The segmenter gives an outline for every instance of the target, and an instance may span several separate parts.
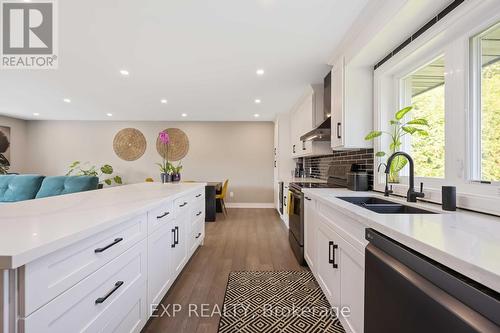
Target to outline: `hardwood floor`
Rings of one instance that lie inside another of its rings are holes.
[[[197,332],[216,333],[218,328],[219,316],[216,311],[215,315],[211,316],[212,311],[222,307],[229,272],[234,271],[287,270],[301,270],[305,269],[298,264],[288,243],[288,231],[274,209],[228,209],[229,216],[218,215],[216,223],[206,223],[206,234],[204,246],[200,247],[188,263],[162,302],[163,306],[169,310],[169,315],[165,314],[160,317],[150,319],[142,333],[150,333],[162,332],[190,333]],[[173,316],[172,310],[174,304],[179,304],[182,309]],[[202,311],[202,304],[206,304],[207,312]],[[158,316],[164,311],[161,307]],[[193,311],[189,311],[190,304]]]

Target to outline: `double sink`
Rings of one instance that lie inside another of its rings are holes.
[[[351,203],[380,214],[437,214],[437,213],[430,211],[411,206],[401,204],[378,198],[374,197],[337,197],[337,198]]]

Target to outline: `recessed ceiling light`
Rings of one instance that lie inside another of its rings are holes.
[[[33,113],[33,116],[39,116],[41,114],[37,113]]]
[[[182,113],[181,116],[183,117],[187,117],[187,114],[186,113]]]
[[[167,102],[167,99],[161,99],[161,103],[163,104],[167,104],[168,100]]]
[[[260,117],[260,114],[254,114],[253,116],[256,118]]]
[[[258,104],[262,103],[261,102],[261,100],[259,99],[255,99],[255,103]]]
[[[107,113],[105,114],[109,117],[112,117],[114,115],[111,113]]]
[[[71,103],[71,99],[67,98],[65,98],[62,100],[66,103]]]
[[[264,69],[257,69],[256,72],[257,75],[260,76],[264,75],[265,73]]]
[[[120,74],[123,76],[129,76],[130,72],[129,74],[129,71],[125,70],[120,70]]]

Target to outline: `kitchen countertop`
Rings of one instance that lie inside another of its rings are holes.
[[[286,183],[294,183],[292,182],[298,183],[302,182],[319,183],[325,183],[328,181],[324,180],[315,178],[305,177],[281,177],[280,180]]]
[[[180,183],[176,184],[140,183],[52,197],[5,204],[0,204],[0,269],[11,269],[19,267],[29,262],[125,221],[130,218],[144,213],[166,201],[175,199],[205,186],[205,183]]]
[[[387,198],[377,192],[355,192],[344,189],[302,189],[307,195],[331,206],[342,209],[343,213],[356,220],[367,227],[371,228],[456,271],[500,293],[500,218],[492,216],[460,210],[453,212],[442,211],[440,205],[421,203],[408,203],[403,199],[393,197]],[[396,202],[414,206],[437,212],[441,214],[379,214],[337,198],[337,196],[373,196]]]

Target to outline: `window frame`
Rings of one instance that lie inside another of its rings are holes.
[[[470,163],[473,151],[471,141],[475,130],[471,125],[471,120],[474,115],[473,97],[471,93],[473,74],[471,68],[471,39],[491,27],[500,22],[500,3],[487,1],[483,2],[472,1],[465,3],[411,43],[374,72],[374,130],[384,130],[389,120],[387,114],[393,114],[400,105],[400,85],[398,81],[403,78],[405,74],[410,73],[443,54],[445,58],[445,179],[415,177],[415,183],[424,182],[425,201],[441,203],[441,186],[452,185],[457,186],[457,205],[460,207],[496,215],[500,215],[500,183],[485,184],[475,181],[471,181],[475,166]],[[378,164],[385,161],[387,157],[379,158],[375,157],[374,162],[374,190],[383,191],[385,184],[385,174],[376,171]],[[406,195],[407,187],[407,166],[400,178],[402,183],[393,185],[394,194]],[[386,138],[380,137],[374,140],[374,151],[382,150],[388,146]]]
[[[468,145],[470,162],[469,171],[469,182],[487,185],[500,185],[500,180],[487,182],[482,179],[482,90],[482,53],[481,38],[492,30],[500,28],[500,20],[485,29],[471,36],[469,42],[469,71],[470,75],[469,84],[470,105],[469,120],[470,124],[469,129],[469,140]]]
[[[411,100],[412,98],[411,93],[410,76],[414,73],[422,69],[431,64],[442,57],[446,67],[446,58],[444,53],[440,53],[435,56],[429,61],[424,61],[421,65],[410,71],[398,73],[397,77],[399,77],[398,82],[400,87],[399,92],[399,110],[411,104]],[[443,177],[424,177],[416,175],[415,174],[415,178],[422,182],[432,182],[435,180],[442,180],[446,179],[446,165],[445,168]],[[403,138],[402,145],[405,150],[411,153],[411,136],[406,136]],[[446,137],[446,125],[445,126],[445,139]],[[446,79],[444,84],[446,89]],[[446,154],[444,164],[446,164]],[[446,99],[446,90],[445,91],[445,101]],[[446,153],[446,145],[445,147],[445,155]],[[431,56],[432,52],[428,55]],[[407,118],[406,115],[404,121]]]

